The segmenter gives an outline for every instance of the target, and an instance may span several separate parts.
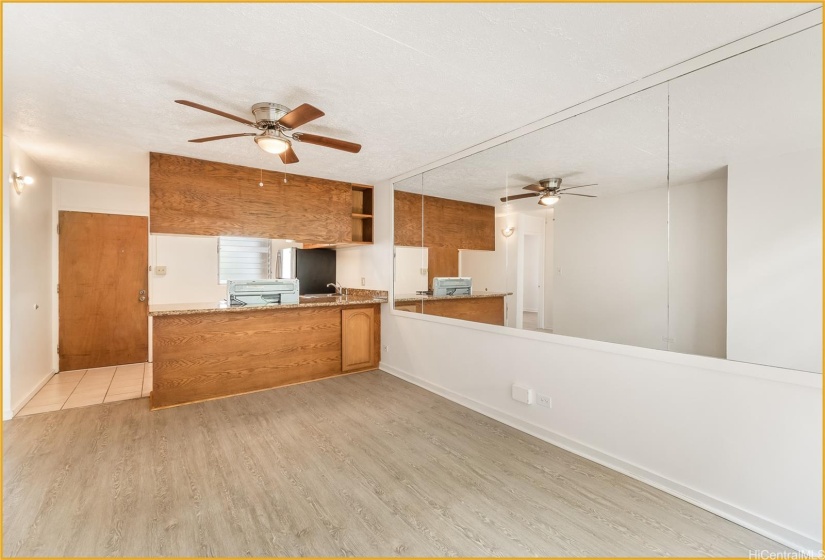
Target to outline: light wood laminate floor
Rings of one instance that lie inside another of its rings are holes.
[[[662,492],[520,432],[382,372],[374,371],[150,413],[145,398],[16,418],[3,424],[3,552],[5,556],[238,556],[255,555],[562,556],[604,555],[625,556],[748,556],[749,550],[782,550],[776,543]]]

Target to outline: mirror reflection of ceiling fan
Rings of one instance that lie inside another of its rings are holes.
[[[528,193],[502,197],[500,200],[504,202],[539,196],[538,204],[545,206],[553,206],[559,201],[561,196],[569,195],[595,198],[597,196],[584,194],[565,192],[574,189],[592,186],[596,186],[597,184],[578,185],[561,188],[562,182],[562,178],[556,178],[541,179],[537,184],[532,184],[522,188],[532,192]]]
[[[255,133],[239,133],[193,139],[188,142],[199,143],[245,136],[255,136],[254,141],[264,151],[279,155],[284,165],[300,161],[292,148],[293,141],[317,145],[357,154],[361,148],[360,144],[312,134],[290,131],[325,115],[322,111],[308,104],[303,104],[292,110],[282,105],[266,102],[254,104],[251,109],[256,122],[186,100],[177,100],[174,102],[227,118],[259,130]]]

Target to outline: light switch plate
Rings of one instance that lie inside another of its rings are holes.
[[[163,276],[166,275],[167,271],[167,267],[165,266],[156,266],[155,269],[155,274],[159,276]]]

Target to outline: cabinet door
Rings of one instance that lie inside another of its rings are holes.
[[[347,372],[376,366],[375,345],[375,308],[358,308],[356,309],[342,309],[342,371]]]

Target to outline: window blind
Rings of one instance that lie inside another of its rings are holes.
[[[238,237],[219,237],[218,242],[219,270],[219,282],[224,285],[227,280],[245,280],[266,279],[271,277],[271,243],[269,239],[262,239]]]

